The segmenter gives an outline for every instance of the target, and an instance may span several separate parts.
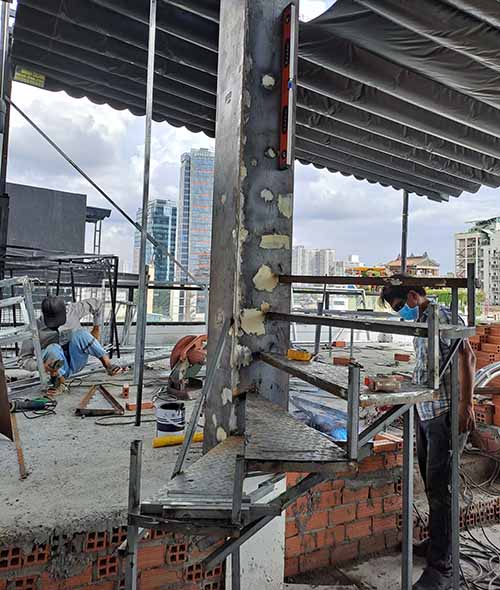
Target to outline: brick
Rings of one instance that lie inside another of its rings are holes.
[[[139,582],[139,590],[167,590],[169,584],[173,584],[182,581],[182,576],[180,571],[165,567],[163,568],[157,568],[148,570],[141,572]]]
[[[369,494],[370,498],[380,498],[393,495],[395,491],[395,487],[394,484],[386,484],[376,487],[374,486],[370,488],[370,492]]]
[[[291,577],[297,575],[299,572],[299,557],[285,557],[285,570],[284,572],[285,578]]]
[[[168,545],[167,547],[166,562],[171,564],[182,563],[188,560],[188,547],[186,543],[178,543],[176,544]]]
[[[393,495],[383,499],[383,512],[396,512],[402,510],[402,497],[399,495]]]
[[[337,544],[342,543],[345,539],[345,525],[337,525],[335,527],[316,532],[316,541],[318,549],[325,547],[330,547]]]
[[[99,557],[96,562],[96,573],[97,579],[118,575],[119,563],[117,555],[107,555],[109,556]],[[141,559],[139,556],[139,560]]]
[[[305,554],[310,553],[316,550],[317,546],[316,545],[316,533],[311,533],[309,534],[305,534],[300,537],[301,541],[301,554]]]
[[[321,510],[327,510],[341,504],[342,502],[342,494],[341,490],[332,490],[330,491],[322,492],[319,497],[319,501],[316,507]]]
[[[6,590],[7,579],[0,579],[0,590]]]
[[[94,584],[90,586],[86,586],[84,590],[115,590],[116,586],[115,582],[113,581],[108,581],[102,583]]]
[[[48,562],[50,555],[50,547],[46,544],[33,546],[31,553],[27,554],[24,560],[25,567],[30,567],[43,564]]]
[[[184,568],[183,576],[186,581],[198,582],[204,578],[203,570],[201,564],[191,564]]]
[[[383,470],[385,466],[385,462],[384,459],[386,455],[379,454],[368,457],[359,463],[359,473],[365,473]]]
[[[223,581],[219,580],[217,581],[213,581],[207,582],[203,584],[203,590],[223,590]]]
[[[92,566],[89,566],[80,573],[74,576],[67,578],[53,578],[47,573],[42,574],[41,579],[41,590],[68,590],[82,586],[87,586],[91,584],[92,580]]]
[[[287,473],[287,487],[291,487],[295,485],[304,477],[305,477],[305,474],[299,472],[295,473],[296,472],[289,472],[291,473]]]
[[[386,549],[386,539],[384,533],[380,533],[376,535],[371,535],[360,539],[359,552],[360,556],[366,556],[382,552]]]
[[[331,554],[331,561],[332,565],[340,564],[351,561],[355,560],[359,555],[359,542],[355,540],[355,542],[339,545],[332,549]]]
[[[299,566],[300,572],[304,572],[312,570],[320,569],[329,565],[330,563],[330,549],[321,549],[303,556],[299,556]]]
[[[286,557],[290,557],[290,558],[298,556],[301,554],[301,535],[296,535],[285,540],[285,553]]]
[[[394,530],[384,531],[385,540],[387,549],[393,549],[400,546],[402,539],[402,532]]]
[[[333,360],[333,365],[338,366],[348,366],[350,363],[350,358],[348,357],[334,357]]]
[[[410,356],[409,354],[401,353],[395,353],[394,355],[394,359],[395,361],[404,362],[409,362],[411,357]]]
[[[373,532],[376,533],[396,528],[396,514],[391,514],[393,515],[389,515],[377,517],[373,517]]]
[[[121,545],[127,538],[127,527],[114,527],[112,531],[109,536],[109,541],[111,546]]]
[[[39,577],[37,576],[27,576],[23,577],[18,577],[11,580],[7,580],[7,586],[15,590],[37,590],[37,584]]]
[[[382,499],[376,499],[374,500],[369,500],[365,502],[360,502],[357,507],[357,518],[361,519],[381,514],[383,511],[383,506]]]
[[[333,526],[346,523],[353,521],[356,517],[356,505],[345,505],[332,509],[334,510],[329,511],[329,526]]]
[[[392,469],[396,467],[399,467],[403,465],[403,458],[402,453],[389,453],[385,455],[385,468],[388,469]]]
[[[333,480],[331,481],[332,489],[334,490],[338,490],[344,488],[345,484],[345,480],[341,479],[336,479],[338,480]]]
[[[288,517],[287,515],[285,530],[285,534],[286,538],[295,536],[295,535],[299,534],[299,531],[295,517]]]
[[[23,565],[23,556],[20,548],[16,547],[5,547],[0,550],[0,571],[6,571],[12,569],[20,569]]]
[[[364,520],[357,520],[354,522],[346,525],[346,536],[348,540],[352,540],[357,539],[371,535],[372,531],[372,520],[373,519],[369,518]]]
[[[107,544],[107,535],[106,531],[96,531],[87,533],[84,551],[89,552],[98,551],[106,548]]]
[[[151,546],[140,547],[138,553],[138,565],[139,569],[146,569],[154,567],[161,567],[165,562],[165,547],[162,545],[149,545]]]
[[[343,503],[346,504],[354,503],[355,502],[367,500],[369,495],[369,486],[365,486],[357,489],[344,488],[343,493]]]
[[[305,530],[311,531],[312,530],[316,530],[320,529],[327,528],[329,524],[329,520],[328,511],[320,511],[314,513],[308,518],[304,522],[305,526]]]

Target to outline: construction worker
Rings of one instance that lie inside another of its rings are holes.
[[[91,298],[67,305],[61,297],[46,297],[42,302],[42,316],[38,319],[39,335],[45,369],[51,376],[52,380],[55,385],[62,383],[64,379],[82,370],[86,365],[90,355],[98,358],[106,369],[109,375],[113,375],[119,372],[120,368],[113,365],[106,352],[98,340],[100,333],[100,319],[102,312],[102,301]],[[34,353],[32,341],[24,341],[21,348],[20,364],[24,369],[34,370]],[[91,333],[81,327],[81,319],[89,314],[93,316],[93,327]]]
[[[451,418],[450,414],[451,370],[449,368],[441,382],[438,398],[434,400],[417,404],[416,420],[417,452],[419,467],[424,482],[429,505],[429,539],[415,547],[415,554],[426,557],[427,565],[421,577],[413,587],[414,590],[443,590],[451,588],[451,546],[452,542],[451,529]],[[473,406],[473,383],[475,371],[475,356],[468,340],[464,340],[459,352],[459,377],[460,391],[459,414],[460,444],[463,450],[468,435],[475,427],[475,419]],[[430,302],[423,287],[389,286],[383,288],[380,298],[405,320],[410,321],[427,322]],[[427,338],[415,337],[414,342],[416,357],[413,382],[423,385],[427,383]],[[441,304],[439,308],[439,323],[444,324],[452,323],[451,311]],[[440,338],[440,359],[445,359],[451,347],[451,340]]]

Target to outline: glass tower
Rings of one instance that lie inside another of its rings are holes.
[[[149,202],[148,209],[147,228],[149,233],[171,253],[175,255],[177,228],[177,205],[172,200],[164,200],[156,199]],[[155,248],[148,240],[146,251],[146,262],[150,267],[150,276],[156,282],[171,282],[175,280],[174,262],[161,250]],[[149,311],[167,316],[170,315],[170,302],[169,291],[155,289],[153,298],[152,307]],[[134,241],[134,272],[139,272],[140,234],[136,230]],[[142,223],[142,209],[138,209],[136,217],[136,221],[140,224]]]
[[[209,279],[211,239],[213,189],[214,175],[214,153],[207,149],[191,149],[191,151],[182,155],[179,194],[177,229],[177,258],[197,280],[207,283]],[[186,319],[194,319],[203,315],[205,311],[206,301],[205,296],[187,293],[180,297],[179,308],[179,315]],[[177,270],[177,279],[184,283],[193,283],[184,272]]]

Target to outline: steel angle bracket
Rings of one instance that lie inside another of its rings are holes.
[[[75,415],[80,416],[96,416],[119,415],[123,415],[125,410],[112,394],[102,385],[93,385],[81,400],[79,405],[75,411]],[[110,407],[104,408],[95,408],[89,407],[89,404],[96,395],[101,395],[108,403]]]

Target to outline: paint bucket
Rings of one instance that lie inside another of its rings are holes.
[[[182,434],[185,429],[185,404],[178,401],[171,401],[169,402],[161,402],[156,408],[157,430],[157,436],[165,436],[178,434]]]

